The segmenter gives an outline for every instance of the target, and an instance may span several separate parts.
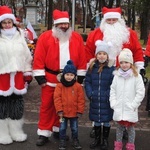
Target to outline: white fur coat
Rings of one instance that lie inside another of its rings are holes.
[[[26,42],[24,38],[24,35],[21,30],[20,34],[17,30],[15,34],[11,39],[6,36],[2,34],[0,36],[0,74],[2,74],[19,71],[24,72],[31,71],[31,64],[32,58],[29,50],[27,46]]]

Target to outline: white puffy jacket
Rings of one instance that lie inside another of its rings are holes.
[[[145,95],[145,89],[144,84],[142,78],[140,74],[136,77],[132,74],[128,79],[126,79],[121,76],[120,76],[118,71],[115,71],[114,73],[115,75],[111,86],[110,97],[110,103],[111,107],[114,111],[113,118],[114,121],[120,121],[122,120],[132,122],[137,122],[138,120],[138,108],[140,105]]]

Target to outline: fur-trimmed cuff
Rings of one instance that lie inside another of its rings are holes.
[[[22,75],[27,76],[32,76],[33,75],[31,71],[27,71],[29,72],[24,72],[24,74]]]

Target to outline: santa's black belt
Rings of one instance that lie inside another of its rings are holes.
[[[50,69],[46,67],[45,66],[45,71],[47,71],[47,72],[52,74],[57,75],[60,73],[62,73],[63,70],[62,69],[60,70],[55,71]]]

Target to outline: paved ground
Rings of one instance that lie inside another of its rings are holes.
[[[20,143],[14,142],[13,144],[7,145],[0,145],[0,150],[56,150],[58,149],[59,141],[54,139],[51,137],[49,142],[45,145],[41,147],[37,147],[35,144],[37,139],[37,135],[36,133],[37,127],[38,117],[40,102],[40,89],[35,80],[34,80],[29,87],[28,92],[24,97],[25,99],[25,122],[24,129],[27,134],[28,134],[28,138],[26,142]],[[150,150],[149,146],[150,132],[150,117],[149,119],[148,114],[145,110],[145,106],[146,102],[144,99],[141,106],[140,105],[139,114],[139,121],[136,126],[136,140],[135,142],[136,146],[136,150]],[[84,115],[79,119],[79,136],[80,142],[83,148],[83,150],[89,150],[89,145],[92,140],[89,136],[92,126],[91,128],[91,123],[88,118],[88,100],[86,103],[86,107]],[[110,146],[109,145],[109,150],[113,150],[113,143],[115,139],[115,126],[116,126],[114,122],[111,122],[112,126],[110,134],[109,142]],[[71,142],[69,140],[67,143],[67,150],[72,150]],[[68,126],[68,135],[70,135],[70,130]],[[98,148],[94,150],[100,150],[99,146]],[[125,140],[124,143],[126,142]]]
[[[45,145],[41,147],[37,147],[35,144],[37,139],[36,130],[37,127],[36,124],[25,124],[25,128],[24,129],[25,131],[28,135],[28,139],[26,142],[20,143],[14,142],[13,144],[7,145],[0,145],[0,150],[58,150],[59,142],[59,141],[52,138],[50,138],[50,141]],[[136,134],[136,150],[150,150],[149,144],[150,143],[146,141],[149,141],[150,137],[150,132],[142,131],[137,131]],[[79,137],[80,143],[82,146],[82,150],[90,150],[89,146],[91,141],[94,140],[89,137],[89,132],[90,134],[91,128],[89,127],[81,127],[80,125],[79,130]],[[115,137],[115,131],[113,128],[110,133],[109,142],[109,150],[113,150],[113,144]],[[67,143],[67,150],[73,150],[72,146],[71,145],[71,141],[70,139]],[[100,147],[98,147],[94,150],[100,150]],[[68,132],[68,135],[70,135],[70,132]],[[125,144],[126,140],[125,142],[124,140],[124,146]],[[125,150],[125,149],[126,148],[122,149]]]

